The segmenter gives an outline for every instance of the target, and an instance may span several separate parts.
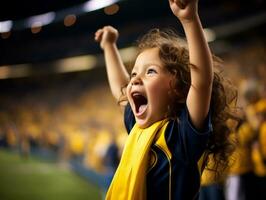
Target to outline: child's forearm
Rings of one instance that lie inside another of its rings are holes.
[[[109,43],[111,44],[106,44],[104,48],[104,54],[108,79],[112,94],[117,100],[120,98],[121,94],[121,89],[127,84],[129,79],[129,75],[123,63],[120,55],[116,45],[115,43]]]
[[[207,42],[205,38],[202,26],[198,15],[196,15],[194,19],[189,21],[183,22],[181,22],[183,26],[186,35],[189,51],[189,55],[190,63],[192,64],[191,69],[191,82],[194,87],[211,87],[211,85],[213,77],[213,69],[212,64],[213,66],[212,56]]]

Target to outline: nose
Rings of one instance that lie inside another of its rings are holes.
[[[142,81],[140,77],[139,76],[139,75],[136,76],[131,79],[131,85],[138,85],[142,84]]]

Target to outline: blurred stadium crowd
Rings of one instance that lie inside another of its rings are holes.
[[[203,171],[202,178],[201,199],[224,199],[228,200],[255,199],[266,199],[266,82],[265,78],[266,70],[266,62],[265,55],[266,51],[265,46],[265,40],[248,45],[248,47],[241,46],[241,47],[230,52],[223,56],[225,70],[224,71],[238,89],[238,105],[240,109],[240,115],[242,118],[242,122],[236,126],[236,132],[232,134],[232,139],[236,145],[235,150],[231,156],[229,167],[220,174],[219,181],[214,181],[214,176],[213,172],[206,169]],[[235,126],[229,122],[228,125]],[[210,160],[210,165],[212,164]]]
[[[111,96],[103,67],[97,66],[96,68],[88,71],[56,75],[47,75],[6,80],[1,80],[0,107],[0,147],[20,153],[22,157],[26,158],[37,152],[45,151],[56,156],[58,162],[67,163],[74,160],[87,170],[107,177],[115,171],[127,136],[123,123],[123,112]],[[241,45],[230,51],[218,55],[224,60],[223,67],[224,74],[229,77],[239,91],[238,104],[241,109],[242,123],[237,125],[236,133],[232,134],[232,140],[236,141],[236,148],[232,156],[231,164],[220,176],[218,181],[214,181],[214,173],[206,168],[203,172],[202,177],[201,200],[216,199],[236,200],[249,199],[266,199],[266,74],[266,43],[265,39]]]
[[[19,92],[9,96],[2,95],[1,100],[1,110],[0,114],[1,132],[1,146],[19,150],[23,156],[29,156],[32,150],[39,148],[45,148],[51,150],[58,155],[61,161],[66,161],[72,158],[84,156],[84,165],[92,168],[100,172],[106,171],[103,161],[108,145],[110,144],[114,137],[121,150],[126,135],[124,132],[122,121],[119,109],[109,93],[109,89],[106,84],[101,84],[89,89],[79,84],[74,83],[81,80],[76,80],[65,83],[62,79],[55,82],[60,85],[50,89],[49,80],[44,80],[45,84],[44,88],[37,87],[34,91],[26,91],[29,85],[25,85],[20,88],[14,90],[22,90],[29,95],[19,96]]]

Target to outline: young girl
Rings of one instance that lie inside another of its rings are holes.
[[[226,120],[232,116],[228,106],[230,102],[227,99],[221,79],[213,70],[214,61],[204,36],[197,10],[198,0],[187,0],[185,5],[181,0],[169,0],[170,7],[173,13],[182,23],[186,35],[189,52],[185,47],[180,45],[180,39],[172,32],[162,32],[156,29],[149,31],[139,42],[139,53],[130,76],[123,64],[116,45],[118,34],[117,30],[110,26],[106,26],[95,33],[95,40],[99,42],[104,52],[109,82],[112,93],[119,102],[124,95],[121,91],[126,86],[126,98],[128,103],[125,109],[125,124],[129,134],[120,163],[107,193],[106,199],[117,200],[172,199],[189,200],[198,198],[198,192],[200,184],[200,171],[198,167],[198,162],[203,153],[208,154],[212,153],[217,165],[226,163],[228,142],[227,137],[230,131],[225,124]],[[228,95],[232,91],[226,91]],[[203,168],[206,162],[202,164]]]

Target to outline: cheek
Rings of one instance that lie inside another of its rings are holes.
[[[169,91],[170,91],[170,87],[169,80],[159,80],[153,84],[150,85],[150,91],[154,94],[160,95],[160,98],[163,94],[166,97]]]
[[[169,81],[164,82],[162,81],[161,81],[156,84],[150,85],[150,92],[153,97],[154,101],[154,103],[158,104],[164,107],[169,103],[170,96],[169,95],[170,88],[169,83]]]

